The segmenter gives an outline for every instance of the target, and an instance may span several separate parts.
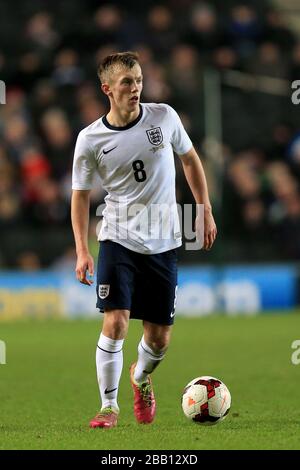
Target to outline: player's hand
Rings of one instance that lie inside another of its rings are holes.
[[[75,269],[77,279],[82,283],[89,286],[93,284],[93,280],[86,277],[88,273],[89,277],[93,277],[94,273],[94,261],[92,257],[89,253],[81,253],[77,255],[77,259],[76,270]]]
[[[195,222],[196,230],[199,233],[201,233],[201,226],[203,230],[203,248],[206,250],[210,250],[216,238],[217,233],[217,229],[212,213],[211,209],[204,208],[204,220],[202,218],[202,216],[198,215]],[[203,223],[204,222],[204,230],[203,227]]]
[[[216,238],[217,234],[217,228],[212,213],[213,212],[209,209],[204,208],[204,243],[203,248],[206,250],[210,250]]]

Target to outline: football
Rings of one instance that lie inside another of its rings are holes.
[[[225,384],[219,379],[209,376],[202,376],[194,379],[186,385],[183,392],[182,399],[182,408],[186,417],[197,423],[205,425],[212,425],[223,421],[229,412],[231,405],[231,396],[229,391]]]

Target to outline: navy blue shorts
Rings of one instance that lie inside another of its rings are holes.
[[[134,252],[115,242],[107,240],[100,243],[97,277],[97,306],[102,313],[107,309],[126,309],[130,311],[130,318],[135,318],[163,325],[171,325],[174,321],[177,285],[177,250],[175,249],[160,254],[146,255]]]

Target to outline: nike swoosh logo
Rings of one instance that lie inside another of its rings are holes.
[[[117,390],[117,386],[116,388],[109,390],[106,388],[104,392],[104,394],[108,394],[116,390]]]
[[[116,146],[111,149],[107,150],[105,150],[103,148],[103,153],[106,154],[107,154],[116,148],[118,147]]]
[[[170,316],[172,319],[175,315],[175,310],[174,312],[170,314]]]

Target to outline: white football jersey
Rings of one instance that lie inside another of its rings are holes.
[[[98,173],[104,188],[107,192],[103,214],[103,220],[98,240],[112,240],[134,251],[144,254],[154,254],[170,250],[181,245],[181,233],[175,195],[175,170],[173,150],[180,156],[192,149],[192,143],[185,130],[177,113],[168,104],[150,104],[141,104],[139,116],[125,127],[116,127],[109,124],[105,116],[97,120],[79,133],[74,154],[72,188],[76,190],[91,190],[94,173]]]

